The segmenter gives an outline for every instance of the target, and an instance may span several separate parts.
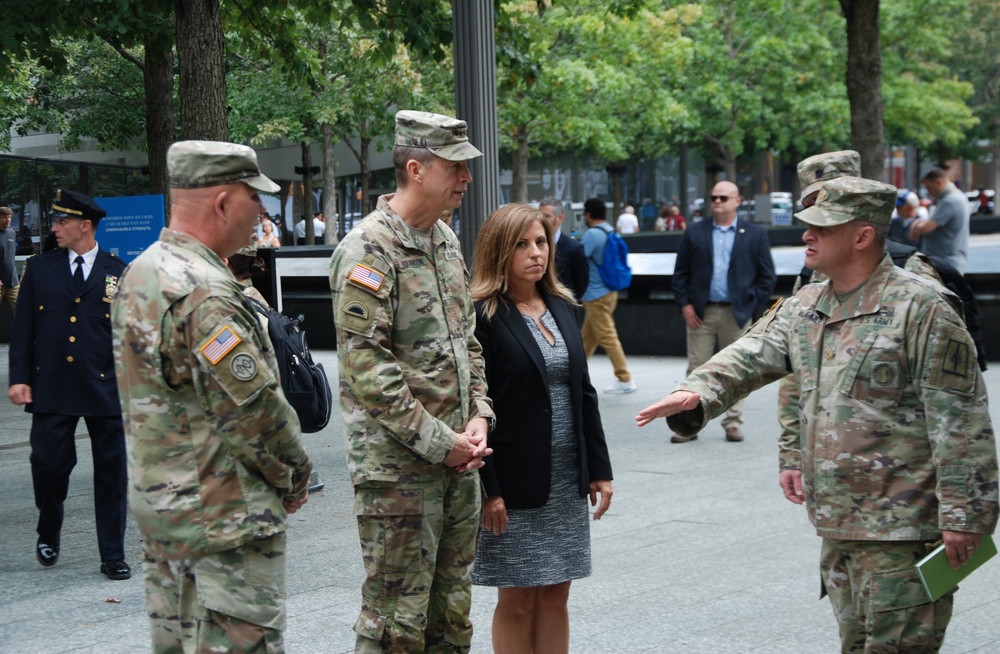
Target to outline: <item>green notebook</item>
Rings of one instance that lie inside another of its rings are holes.
[[[943,544],[929,554],[916,564],[917,569],[926,591],[932,601],[936,601],[945,594],[954,589],[964,579],[984,563],[997,554],[997,548],[991,536],[986,535],[981,538],[980,546],[976,548],[969,562],[957,570],[953,569],[947,558]]]

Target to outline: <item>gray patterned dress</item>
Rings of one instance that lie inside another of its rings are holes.
[[[540,320],[554,337],[555,343],[550,344],[531,317],[523,317],[544,357],[548,374],[552,421],[552,451],[551,488],[548,502],[540,508],[508,510],[508,527],[506,533],[497,536],[481,528],[473,579],[475,584],[498,587],[530,587],[555,584],[589,576],[591,572],[591,558],[589,516],[586,498],[579,498],[579,452],[574,433],[570,394],[568,353],[564,340],[552,315],[546,310]]]

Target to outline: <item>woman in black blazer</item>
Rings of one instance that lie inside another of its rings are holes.
[[[541,212],[525,204],[510,204],[493,213],[484,224],[477,242],[471,287],[477,313],[476,336],[483,348],[489,392],[498,421],[488,440],[493,452],[480,472],[486,496],[474,577],[475,584],[498,586],[498,601],[494,616],[492,634],[494,651],[500,654],[526,651],[569,652],[568,594],[571,580],[591,575],[587,495],[597,508],[593,519],[599,519],[611,504],[612,473],[595,391],[591,385],[572,293],[557,281],[554,268],[553,228]]]

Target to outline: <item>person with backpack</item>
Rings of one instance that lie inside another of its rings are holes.
[[[262,206],[260,193],[276,193],[280,187],[260,172],[255,151],[244,145],[205,141],[175,142],[167,152],[171,208],[171,224],[122,274],[110,309],[117,381],[128,449],[129,503],[142,537],[146,600],[153,651],[284,651],[287,519],[307,502],[312,463],[302,444],[299,421],[278,380],[276,356],[253,310],[243,299],[242,290],[222,260],[249,245]]]
[[[634,392],[637,387],[628,369],[624,351],[618,336],[613,316],[618,300],[618,291],[629,286],[632,277],[626,261],[628,249],[623,240],[606,221],[607,206],[601,198],[590,198],[584,204],[584,217],[588,228],[581,239],[589,265],[589,283],[581,299],[585,310],[582,334],[585,353],[589,360],[599,344],[604,349],[612,363],[616,381],[603,390],[609,394],[622,394]]]
[[[738,221],[736,215],[741,199],[737,185],[723,180],[714,186],[710,195],[713,218],[692,224],[684,233],[677,254],[673,279],[675,300],[683,315],[687,328],[688,374],[711,358],[713,354],[734,342],[740,337],[755,317],[762,315],[767,306],[776,282],[775,269],[766,230],[748,221]],[[726,439],[731,442],[740,442],[745,438],[741,428],[743,401],[731,405],[722,421]],[[674,434],[670,440],[676,444],[697,439],[697,433],[688,435]]]
[[[256,246],[247,246],[225,259],[227,265],[236,280],[242,287],[247,300],[257,314],[262,326],[270,341],[273,348],[281,385],[286,398],[295,410],[303,433],[317,433],[327,426],[332,414],[332,390],[322,364],[315,362],[310,354],[305,333],[301,326],[304,319],[300,314],[297,318],[288,317],[271,306],[253,284],[254,279],[262,278],[267,272],[267,264],[258,254]]]

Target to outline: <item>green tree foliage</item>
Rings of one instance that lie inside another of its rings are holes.
[[[514,174],[513,199],[526,201],[526,177],[528,161],[532,153],[572,149],[615,164],[631,157],[661,155],[673,140],[674,133],[688,115],[678,96],[679,72],[688,62],[692,44],[680,32],[691,13],[662,8],[659,2],[628,2],[609,8],[608,3],[583,1],[575,3],[513,2],[504,4],[498,22],[498,117],[503,146],[512,154]]]
[[[802,152],[845,142],[848,125],[843,76],[836,71],[837,54],[826,28],[834,16],[828,3],[810,0],[707,0],[687,10],[699,12],[698,18],[683,32],[695,43],[692,64],[685,70],[684,97],[691,118],[686,137],[713,170],[724,170],[729,179],[736,179],[736,158],[745,151],[793,148]]]
[[[967,0],[940,0],[934,3],[907,0],[898,2],[886,2],[881,5],[881,26],[884,75],[883,80],[886,137],[890,143],[911,144],[922,150],[941,147],[937,154],[943,157],[947,150],[963,142],[967,134],[979,121],[967,103],[974,93],[974,85],[948,68],[956,45],[965,39],[955,39],[957,34],[965,34],[970,26]],[[977,56],[989,58],[989,50],[978,52]]]

